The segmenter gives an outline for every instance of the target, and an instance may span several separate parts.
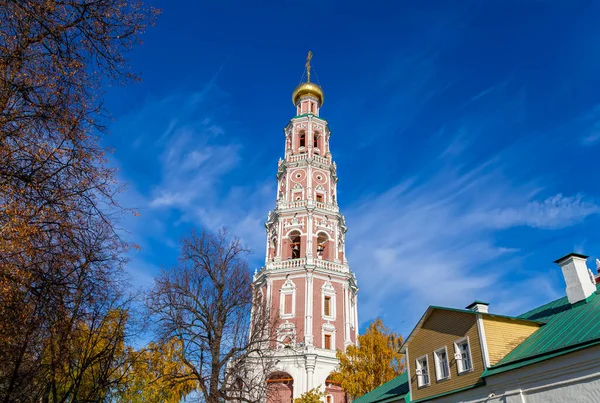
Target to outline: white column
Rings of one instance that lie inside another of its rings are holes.
[[[305,324],[305,342],[307,346],[313,346],[313,334],[312,330],[313,326],[313,317],[312,313],[313,309],[313,273],[307,273],[306,282],[307,285],[306,290],[306,301]]]
[[[333,258],[334,262],[338,263],[340,262],[339,257],[339,221],[338,219],[338,223],[334,224],[334,241],[335,245],[334,247],[335,253]],[[331,184],[330,187],[331,189]]]
[[[313,388],[314,380],[314,372],[316,364],[316,355],[312,354],[309,354],[305,356],[305,362],[307,377],[307,384],[306,382],[307,388],[305,392],[306,392]]]
[[[282,250],[283,236],[286,234],[283,234],[283,219],[279,217],[278,224],[277,247],[276,248],[276,260],[280,260],[283,256],[282,255]]]
[[[272,308],[272,285],[272,281],[269,277],[269,279],[267,279],[267,306],[270,311]]]
[[[268,263],[269,259],[269,250],[270,242],[271,242],[269,238],[269,233],[267,229],[266,234],[267,241],[266,243],[265,260],[265,264]]]
[[[306,227],[306,250],[307,264],[314,264],[313,259],[312,247],[313,245],[313,213],[308,211],[306,219],[307,224]]]
[[[357,312],[358,300],[358,296],[356,295],[354,299],[354,320],[355,336],[355,340],[358,341],[358,316]]]
[[[344,294],[344,346],[350,345],[350,304],[349,297],[348,292],[349,294],[348,284],[344,282],[344,288],[343,286]]]

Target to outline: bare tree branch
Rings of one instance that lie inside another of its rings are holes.
[[[214,403],[225,401],[252,402],[260,401],[266,394],[266,377],[272,364],[264,348],[274,341],[275,323],[264,302],[253,297],[252,279],[246,259],[249,252],[237,238],[230,239],[225,229],[216,234],[191,232],[181,243],[180,263],[177,267],[162,271],[155,281],[155,286],[149,297],[147,305],[156,323],[159,337],[164,340],[177,337],[183,345],[181,358],[197,381],[204,401]]]

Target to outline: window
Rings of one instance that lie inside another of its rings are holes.
[[[305,147],[306,139],[306,135],[303,133],[301,133],[300,136],[300,140],[299,147]]]
[[[314,137],[313,146],[314,148],[318,148],[318,138],[317,136],[319,135],[315,134]]]
[[[425,356],[421,357],[416,360],[416,371],[418,386],[420,387],[424,387],[429,385],[429,379],[428,362],[428,358],[425,354]]]
[[[436,377],[438,381],[443,380],[450,378],[449,364],[446,346],[434,352],[436,371]]]
[[[321,194],[317,194],[316,197],[316,201],[322,203],[323,201],[323,195]]]
[[[468,337],[454,343],[455,347],[455,358],[457,362],[458,372],[460,374],[472,371],[473,369],[469,343]]]
[[[331,313],[331,297],[329,296],[325,296],[324,299],[324,315],[327,316],[332,316]]]
[[[300,258],[300,233],[297,231],[295,231],[290,234],[289,239],[290,237],[291,258],[294,259]]]
[[[330,281],[326,281],[321,288],[321,312],[322,318],[329,323],[331,321],[336,319],[336,292],[333,286]]]
[[[326,398],[326,403],[333,403],[333,397],[330,395],[329,394]]]
[[[325,335],[324,336],[324,348],[327,349],[331,349],[331,335],[327,334]]]
[[[290,318],[294,317],[295,305],[295,299],[296,287],[293,281],[288,278],[282,286],[280,290],[280,316],[283,318]]]
[[[328,237],[325,233],[321,232],[318,234],[317,241],[317,258],[322,259],[328,259],[329,257],[326,248]],[[326,316],[330,316],[332,315],[328,315]]]
[[[284,314],[287,315],[291,315],[292,313],[292,294],[287,294],[285,295],[284,296]]]

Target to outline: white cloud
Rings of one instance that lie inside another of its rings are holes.
[[[515,207],[499,208],[484,212],[480,211],[469,218],[481,224],[497,228],[508,228],[518,226],[528,226],[536,228],[553,229],[566,227],[577,224],[588,216],[600,213],[600,206],[597,201],[589,199],[580,194],[573,196],[565,196],[558,194],[541,201],[533,200],[522,206]]]
[[[533,184],[519,186],[506,178],[500,158],[494,158],[468,170],[459,164],[459,153],[446,153],[442,146],[441,156],[427,174],[416,174],[383,193],[357,201],[345,211],[349,226],[348,239],[349,263],[359,279],[361,322],[382,315],[388,324],[406,334],[428,305],[462,307],[476,299],[488,299],[497,303],[495,311],[514,314],[535,301],[547,300],[559,294],[541,273],[524,273],[524,284],[544,284],[524,292],[524,285],[515,285],[510,273],[518,268],[520,251],[499,244],[496,236],[498,231],[518,226],[550,229],[570,226],[600,211],[598,204],[582,195],[566,196],[559,194],[546,198],[539,198],[542,188]],[[501,261],[503,270],[496,269]]]

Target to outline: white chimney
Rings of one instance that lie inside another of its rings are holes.
[[[472,303],[466,307],[466,309],[482,313],[488,313],[488,309],[489,303],[477,300]]]
[[[566,292],[570,305],[585,300],[596,291],[596,286],[593,279],[590,275],[590,271],[585,263],[588,256],[574,253],[571,253],[555,261],[555,263],[561,267],[566,284]]]

